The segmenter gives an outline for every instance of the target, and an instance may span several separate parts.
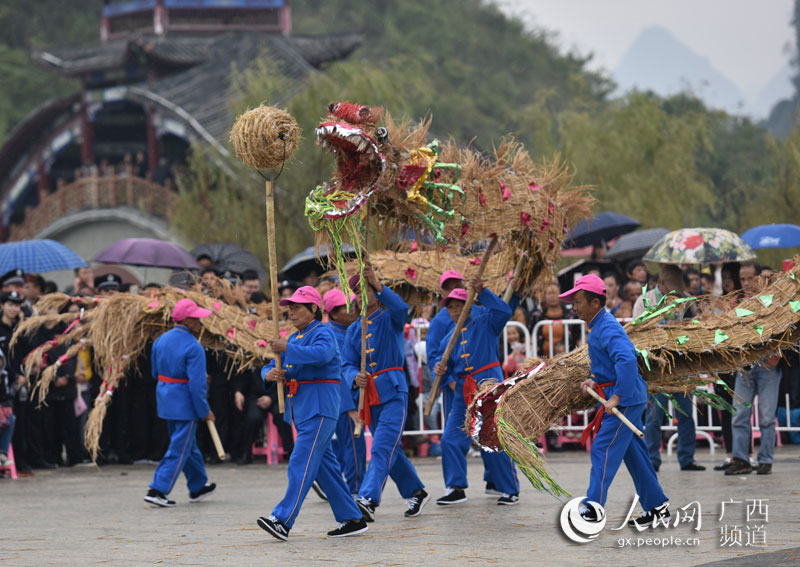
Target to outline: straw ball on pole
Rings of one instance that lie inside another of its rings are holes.
[[[278,108],[263,105],[247,111],[238,117],[231,130],[230,139],[238,159],[247,165],[258,170],[267,169],[281,166],[293,153],[297,148],[300,137],[300,129],[293,117],[287,112]]]

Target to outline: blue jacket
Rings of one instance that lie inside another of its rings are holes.
[[[499,338],[512,313],[511,307],[504,302],[487,287],[476,297],[481,301],[483,308],[471,311],[461,330],[460,339],[456,344],[448,361],[448,370],[460,380],[463,375],[472,374],[478,384],[489,378],[502,379],[503,373],[499,366]],[[454,330],[453,328],[444,338],[443,343],[446,347]],[[475,373],[482,368],[491,363],[498,363],[495,367]]]
[[[210,410],[207,400],[206,362],[204,349],[188,329],[181,326],[177,326],[161,335],[152,345],[151,372],[154,379],[158,380],[156,395],[158,416],[163,419],[191,421],[204,418]],[[189,381],[184,383],[178,382],[166,382],[159,379],[159,375],[173,379]]]
[[[428,366],[432,372],[436,364],[441,360],[455,326],[454,322],[446,309],[442,307],[430,323],[426,337],[426,353]],[[481,317],[485,316],[486,307],[478,305],[473,305],[470,312],[470,317]],[[457,379],[457,375],[448,370],[441,380],[440,386],[443,387]],[[509,302],[508,306],[512,314],[520,302],[520,298],[515,292]]]
[[[340,387],[340,413],[344,413],[358,408],[359,388],[353,389],[353,382],[346,379],[343,372]],[[333,321],[329,321],[328,325],[334,334],[340,353],[343,352],[346,335],[348,327],[342,325]]]
[[[619,322],[606,309],[601,309],[588,325],[587,331],[588,349],[591,367],[591,377],[597,384],[614,383],[604,389],[606,400],[615,394],[620,396],[619,406],[623,407],[647,403],[646,384],[638,370],[635,347]]]
[[[402,369],[404,364],[404,327],[408,314],[408,305],[394,292],[384,285],[381,292],[375,295],[385,308],[380,308],[368,317],[367,348],[366,352],[367,372],[373,374],[389,368],[397,367],[401,369],[383,372],[375,377],[375,385],[382,404],[402,393],[408,393],[408,387],[405,374]],[[360,370],[361,346],[361,317],[348,328],[343,353],[345,378],[352,384],[356,375]]]
[[[316,416],[320,416],[338,419],[340,411],[341,358],[334,334],[329,327],[318,321],[312,321],[301,333],[297,332],[291,334],[287,340],[287,350],[282,356],[282,362],[286,372],[287,387],[285,391],[287,395],[286,411],[283,419],[288,423],[301,423]],[[276,365],[274,360],[262,368],[262,378]],[[290,397],[291,379],[298,382],[296,394]],[[337,383],[302,383],[317,380],[333,380]],[[275,383],[270,382],[267,389],[271,390]]]

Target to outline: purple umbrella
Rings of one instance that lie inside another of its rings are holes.
[[[171,242],[156,239],[138,238],[131,238],[118,241],[99,253],[92,261],[111,264],[123,264],[146,267],[155,267],[179,269],[196,269],[200,267],[193,256],[185,249]]]

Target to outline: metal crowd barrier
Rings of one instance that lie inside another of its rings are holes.
[[[503,361],[508,357],[509,351],[507,332],[510,327],[517,328],[525,348],[526,357],[545,357],[539,350],[537,338],[540,330],[549,335],[549,351],[545,358],[554,357],[553,332],[554,323],[564,324],[565,351],[569,351],[580,345],[571,343],[570,327],[580,327],[580,344],[586,344],[586,325],[581,319],[564,319],[562,320],[544,320],[537,323],[531,333],[523,323],[515,321],[507,323],[502,336],[502,345]],[[721,425],[715,425],[712,417],[713,407],[704,412],[701,419],[695,399],[692,395],[693,406],[692,417],[695,423],[696,435],[708,441],[711,454],[714,455],[717,445],[712,433],[721,431]],[[592,410],[577,412],[579,419],[573,419],[573,415],[566,416],[561,425],[554,426],[551,430],[558,433],[569,432],[582,432],[589,422]],[[442,429],[425,429],[423,417],[424,402],[421,390],[416,400],[417,410],[417,417],[416,429],[406,429],[403,435],[410,436],[419,435],[442,434]],[[672,454],[677,438],[677,425],[670,423],[662,426],[662,431],[674,431],[666,445],[668,455]],[[800,431],[800,427],[776,425],[776,433]],[[758,411],[753,411],[753,432],[760,432]],[[414,325],[417,339],[421,336],[421,330],[428,328],[428,323]],[[786,415],[790,415],[789,397],[787,393],[785,401]],[[676,416],[670,401],[667,409],[671,415]],[[623,324],[632,319],[618,319]],[[757,402],[752,406],[757,409]]]

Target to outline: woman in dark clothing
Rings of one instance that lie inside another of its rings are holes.
[[[85,457],[81,446],[78,419],[75,414],[75,400],[77,396],[76,374],[77,364],[76,356],[63,361],[58,368],[45,400],[45,405],[41,407],[45,455],[47,462],[70,466],[82,462]],[[68,342],[54,347],[48,353],[49,364],[53,364],[65,353],[72,343]],[[67,324],[60,324],[53,328],[46,340],[54,339],[66,330]],[[66,461],[61,461],[62,449],[66,448],[67,456]]]

